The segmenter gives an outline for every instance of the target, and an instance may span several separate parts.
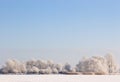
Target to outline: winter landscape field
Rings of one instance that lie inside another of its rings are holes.
[[[120,82],[120,0],[0,0],[0,82]]]

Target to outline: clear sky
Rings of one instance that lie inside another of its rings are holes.
[[[118,60],[120,60],[120,55],[119,57],[120,51],[120,0],[0,0],[0,57],[0,62],[2,62],[10,58],[16,58],[20,60],[27,60],[31,58],[44,59],[51,59],[58,62],[67,62],[74,63],[78,62],[81,57],[84,56],[100,55],[104,55],[109,52],[113,53]]]

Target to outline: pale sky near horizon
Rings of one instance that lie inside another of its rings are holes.
[[[4,62],[6,60],[10,58],[14,58],[20,60],[27,60],[32,58],[43,59],[50,59],[57,62],[67,62],[75,64],[79,61],[81,57],[86,56],[98,55],[103,56],[107,53],[113,53],[119,62],[120,63],[120,29],[120,1],[118,0],[0,0],[0,57],[0,62]]]

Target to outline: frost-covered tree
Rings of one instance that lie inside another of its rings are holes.
[[[56,64],[55,67],[58,71],[59,72],[61,72],[63,67],[63,65],[61,64]]]
[[[100,73],[107,74],[108,73],[107,66],[105,58],[97,56],[94,56],[86,59],[84,59],[80,61],[79,62],[76,66],[76,71],[81,72],[89,72]]]
[[[52,73],[56,74],[60,72],[62,68],[63,67],[59,64],[55,64],[53,61],[49,60],[29,60],[31,61],[27,61],[26,64],[27,72],[29,73],[33,73],[33,66],[34,68],[37,67],[35,68],[39,69],[39,75],[40,74],[52,74]],[[37,71],[38,71],[38,70],[37,70]]]
[[[53,74],[58,74],[60,72],[56,69],[58,68],[53,68],[52,71]]]
[[[39,73],[39,68],[38,68],[35,66],[33,66],[32,69],[32,73],[37,74]]]
[[[3,65],[2,72],[3,73],[16,73],[14,74],[21,73],[26,73],[26,69],[25,64],[22,63],[17,60],[8,60],[5,65],[4,67]]]
[[[111,55],[110,53],[105,56],[105,57],[107,61],[108,71],[110,73],[118,73],[119,72],[119,68],[118,64],[117,64],[115,59],[112,54]]]
[[[72,68],[70,64],[66,63],[63,67],[62,71],[65,72],[71,72],[72,70]]]

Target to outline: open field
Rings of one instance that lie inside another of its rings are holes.
[[[114,75],[115,76],[111,75],[112,76],[104,75],[100,76],[92,75],[94,76],[84,75],[86,76],[80,75],[71,75],[73,76],[69,75],[0,75],[0,82],[119,82],[120,80],[120,76]]]

